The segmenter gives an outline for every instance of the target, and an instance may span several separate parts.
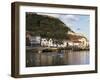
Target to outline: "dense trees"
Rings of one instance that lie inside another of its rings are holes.
[[[28,31],[32,34],[30,35],[37,36],[41,36],[43,38],[48,38],[48,39],[52,38],[54,41],[54,43],[57,43],[62,44],[62,41],[66,39],[68,39],[68,34],[67,36],[68,31],[71,31],[71,29],[61,21],[57,18],[56,18],[49,16],[45,15],[41,15],[33,13],[26,13],[26,31]]]

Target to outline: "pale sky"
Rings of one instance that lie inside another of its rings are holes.
[[[90,16],[88,15],[83,15],[69,14],[49,14],[41,13],[37,13],[41,15],[46,15],[51,16],[57,18],[58,18],[64,23],[70,27],[74,32],[83,34],[86,38],[87,36],[88,41],[89,39],[89,34],[90,30],[89,32],[90,26]]]

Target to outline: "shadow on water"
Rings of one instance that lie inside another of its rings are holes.
[[[75,51],[67,50],[63,50],[60,52],[50,52],[38,53],[34,51],[30,50],[26,50],[26,67],[30,67],[41,66],[51,66],[66,65],[78,65],[85,64],[89,64],[89,51]]]

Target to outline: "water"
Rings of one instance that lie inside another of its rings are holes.
[[[41,66],[49,66],[64,65],[78,65],[85,64],[89,64],[89,51],[78,51],[64,50],[58,53],[59,52],[51,52],[37,53],[31,50],[29,51],[27,51],[26,54],[26,67],[30,67]]]

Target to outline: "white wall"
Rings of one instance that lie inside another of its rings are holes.
[[[46,77],[30,78],[25,78],[17,79],[13,78],[10,76],[11,60],[10,61],[11,57],[11,2],[16,1],[27,1],[34,2],[49,3],[64,4],[82,5],[86,5],[93,6],[91,5],[98,6],[100,10],[100,6],[97,5],[100,5],[100,0],[96,1],[98,0],[0,0],[0,65],[1,63],[0,68],[0,80],[100,80],[100,70],[99,68],[99,73],[95,74],[84,74],[72,75],[56,76]],[[100,68],[100,54],[98,54],[98,67]],[[100,31],[100,27],[97,27],[99,28],[98,30],[98,34],[100,34],[99,31],[100,33],[99,29]],[[98,41],[100,41],[100,37],[98,37]],[[99,17],[98,15],[99,20],[100,22],[100,16]],[[99,15],[100,15],[100,11],[99,10]],[[98,53],[100,52],[100,51],[99,49]],[[97,43],[100,44],[100,42]],[[100,26],[100,24],[98,25]],[[99,46],[100,48],[100,45]]]

